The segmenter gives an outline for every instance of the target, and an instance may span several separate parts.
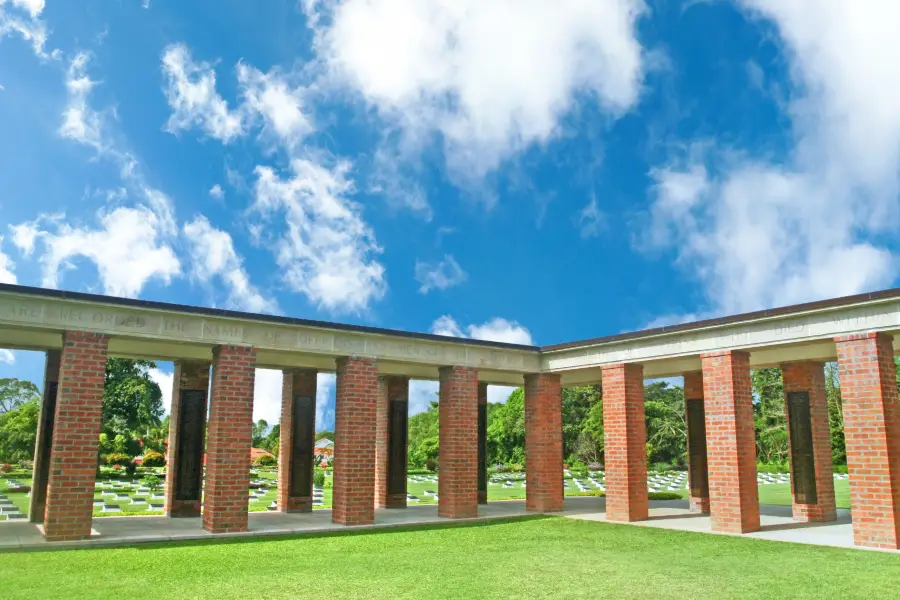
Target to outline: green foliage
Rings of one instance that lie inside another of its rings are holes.
[[[790,470],[789,463],[786,459],[785,461],[772,462],[768,463],[757,463],[757,473],[788,473]]]
[[[145,487],[151,490],[151,492],[156,492],[161,488],[162,481],[159,477],[152,475],[146,475],[141,480],[141,486]]]
[[[314,441],[317,442],[322,439],[328,439],[334,441],[334,432],[330,430],[321,430],[323,431],[316,432],[314,437]]]
[[[151,437],[152,428],[160,426],[164,412],[162,401],[162,393],[157,383],[150,378],[149,371],[157,366],[151,361],[110,358],[106,363],[105,384],[102,409],[103,421],[103,431],[113,438],[123,434],[126,440],[147,437]],[[125,452],[133,456],[141,450],[139,444],[123,448],[115,448],[115,452]]]
[[[141,463],[143,467],[161,467],[166,465],[166,457],[161,453],[150,450],[144,453],[142,463]]]
[[[682,498],[682,496],[675,492],[648,492],[648,498],[651,500],[678,500]]]
[[[784,391],[781,369],[776,368],[753,369],[751,376],[755,400],[754,411],[757,442],[757,452],[758,460],[764,462],[781,462],[787,459],[788,453],[788,440],[786,428]]]
[[[313,482],[314,486],[319,488],[323,488],[326,480],[325,473],[322,469],[315,469],[313,476]]]
[[[31,459],[33,455],[40,410],[40,399],[36,398],[17,406],[11,410],[0,414],[0,461],[16,462]]]
[[[645,416],[647,432],[647,457],[650,462],[659,463],[666,463],[667,470],[673,467],[684,466],[686,462],[686,429],[684,395],[681,387],[670,386],[667,381],[658,381],[645,386]]]
[[[437,402],[433,400],[426,411],[408,418],[408,461],[411,468],[426,469],[429,459],[433,463],[437,460],[439,452],[438,425],[438,417],[439,411]]]
[[[274,456],[266,454],[262,454],[256,458],[253,462],[253,466],[273,466],[277,464],[277,460]]]
[[[837,465],[846,465],[846,451],[844,431],[843,409],[839,381],[838,367],[836,363],[826,363],[825,368],[825,385],[827,398],[833,463]]]
[[[256,423],[252,425],[252,447],[257,448],[262,448],[262,444],[263,444],[269,431],[269,426],[266,420],[261,419]]]
[[[111,466],[118,465],[124,467],[132,463],[132,458],[126,454],[113,452],[115,453],[106,454],[103,458],[106,465]]]
[[[0,415],[10,412],[30,402],[36,401],[40,402],[40,394],[37,386],[32,382],[15,378],[2,378],[0,381]]]
[[[524,448],[525,431],[524,414],[524,392],[523,388],[518,388],[510,394],[505,404],[491,403],[488,408],[487,443],[487,459],[489,464],[498,463],[524,463],[525,459]]]

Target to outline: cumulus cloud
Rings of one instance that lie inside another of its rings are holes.
[[[172,44],[165,48],[162,58],[162,67],[166,80],[165,95],[172,112],[166,126],[167,131],[174,133],[196,126],[209,136],[226,143],[243,134],[244,126],[241,112],[230,110],[227,102],[223,100],[216,90],[216,75],[211,64],[200,61],[195,63],[188,48],[182,44]]]
[[[424,294],[433,289],[443,290],[460,284],[466,281],[468,274],[461,268],[452,255],[446,254],[443,260],[433,263],[416,260],[415,277],[420,284],[419,292]]]
[[[239,63],[237,67],[237,78],[242,90],[244,100],[241,109],[250,120],[258,116],[264,121],[264,132],[268,132],[289,147],[293,147],[314,130],[314,125],[304,108],[305,88],[301,86],[291,86],[283,75],[274,70],[266,73],[246,64]]]
[[[532,144],[546,141],[558,132],[560,117],[568,111],[577,92],[588,92],[611,116],[620,115],[634,105],[639,95],[644,67],[641,48],[635,36],[635,24],[646,8],[641,0],[566,0],[550,3],[540,0],[344,0],[305,0],[304,6],[316,35],[315,48],[333,83],[358,93],[390,126],[403,132],[405,149],[414,151],[437,134],[441,137],[449,167],[457,178],[468,180],[481,177],[510,156]]]
[[[486,340],[513,344],[528,345],[534,345],[532,337],[528,329],[516,322],[496,317],[484,323],[468,325],[464,330],[450,315],[444,315],[434,321],[431,328],[431,332],[437,335],[442,335],[454,337],[468,337],[473,339]]]
[[[88,98],[91,91],[96,84],[87,74],[88,54],[82,52],[76,54],[70,63],[66,73],[65,84],[67,91],[67,104],[63,114],[63,120],[59,130],[61,136],[92,147],[99,152],[104,149],[104,141],[102,137],[102,131],[101,114],[89,105]]]
[[[231,236],[227,232],[214,228],[205,216],[200,215],[184,226],[183,232],[188,244],[192,267],[192,275],[198,280],[206,284],[217,277],[229,291],[227,301],[227,307],[253,312],[272,313],[280,312],[276,301],[263,296],[250,282],[249,277],[243,266],[243,262],[235,250]]]
[[[255,378],[253,418],[254,422],[264,418],[270,426],[280,422],[282,396],[283,374],[281,370],[261,369],[256,369]],[[320,373],[317,377],[316,418],[316,431],[334,427],[335,374]]]
[[[159,213],[143,205],[135,207],[119,207],[109,211],[99,211],[97,227],[71,225],[62,221],[63,215],[43,215],[33,224],[26,224],[35,228],[39,222],[44,228],[35,230],[34,236],[44,246],[40,259],[42,270],[42,286],[56,289],[62,271],[75,267],[74,259],[85,258],[95,263],[105,293],[115,296],[136,297],[148,281],[157,280],[167,285],[180,272],[180,263],[171,247],[166,243],[168,223]]]
[[[33,50],[37,56],[43,58],[54,57],[55,53],[48,54],[44,49],[47,39],[47,30],[43,21],[39,18],[45,6],[45,0],[0,0],[0,39],[9,34],[16,33],[26,41],[31,42]]]
[[[14,272],[15,264],[6,254],[0,251],[0,283],[13,284],[17,284],[17,279]],[[0,244],[1,246],[4,238],[0,235]]]
[[[900,58],[893,26],[900,18],[900,6],[895,3],[837,3],[826,0],[743,0],[740,6],[763,26],[773,25],[780,36],[784,55],[789,60],[793,100],[785,106],[793,125],[793,146],[783,164],[760,158],[740,149],[706,144],[652,171],[654,200],[651,216],[651,245],[677,247],[680,263],[703,282],[712,313],[736,312],[860,292],[890,285],[896,279],[897,256],[879,241],[898,235],[900,159]]]
[[[220,184],[216,184],[211,187],[209,191],[209,195],[215,199],[219,200],[224,199],[225,193]]]
[[[275,225],[273,248],[285,281],[291,289],[302,293],[321,308],[334,312],[360,312],[385,294],[385,269],[374,257],[381,252],[373,233],[360,216],[360,207],[347,198],[353,191],[353,183],[348,177],[349,164],[341,162],[330,168],[306,159],[297,159],[292,162],[292,173],[286,180],[269,167],[257,167],[254,210],[269,224]]]
[[[174,379],[174,371],[168,371],[157,368],[153,368],[148,371],[149,378],[159,385],[162,395],[162,403],[166,414],[171,414],[171,409]]]

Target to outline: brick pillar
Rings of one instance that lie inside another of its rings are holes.
[[[900,548],[900,414],[891,335],[878,333],[844,336],[836,339],[850,487],[854,541],[855,545],[895,549]]]
[[[702,360],[711,518],[713,532],[745,533],[760,530],[760,521],[756,461],[756,446],[749,358],[749,353],[740,351],[728,351],[702,355]]]
[[[488,500],[487,447],[487,418],[488,396],[488,384],[484,382],[479,382],[478,387],[478,457],[477,461],[478,465],[478,504],[486,504]]]
[[[91,531],[95,478],[98,460],[98,440],[102,422],[102,398],[104,388],[108,338],[101,334],[77,331],[65,331],[63,338],[63,347],[60,358],[59,382],[56,405],[49,479],[44,516],[44,536],[49,541],[77,540],[89,538]]]
[[[793,501],[792,505],[794,521],[832,521],[836,519],[833,470],[827,398],[825,390],[824,363],[807,361],[782,364],[783,384],[785,394],[787,427],[791,460],[791,472]],[[805,482],[813,483],[812,491],[806,488]],[[798,409],[802,409],[796,414],[797,422],[791,421]],[[812,466],[811,472],[806,471]]]
[[[317,386],[317,371],[313,369],[293,369],[283,371],[283,376],[278,465],[278,511],[283,512],[311,512],[313,505],[313,477],[315,466],[315,417]]]
[[[376,465],[375,494],[376,508],[405,508],[407,504],[407,443],[409,378],[401,376],[388,376],[380,378],[378,402],[376,413]]]
[[[438,484],[439,504],[439,516],[449,518],[472,518],[477,516],[478,510],[477,475],[477,448],[478,374],[477,369],[457,366],[440,367],[439,418],[439,480]]]
[[[547,512],[561,511],[563,507],[563,453],[562,430],[562,398],[561,375],[544,373],[525,375],[525,442],[527,487],[526,488],[526,511]]]
[[[603,415],[605,439],[606,496],[606,520],[627,522],[645,520],[648,516],[648,497],[646,451],[646,434],[643,380],[643,366],[636,364],[619,364],[602,367]]]
[[[206,462],[206,480],[203,517],[203,529],[212,533],[238,532],[247,530],[250,451],[252,440],[252,418],[256,355],[256,349],[251,347],[227,345],[214,348]]]
[[[344,525],[364,525],[374,523],[376,422],[379,382],[377,361],[373,358],[351,356],[337,359],[334,459],[334,479],[332,521]]]
[[[203,459],[210,372],[210,363],[205,361],[179,361],[174,364],[173,388],[167,451],[167,472],[165,484],[165,514],[169,517],[200,517],[201,511],[203,472]]]
[[[30,521],[36,523],[42,523],[44,519],[47,489],[49,479],[51,455],[60,365],[61,352],[57,350],[48,350],[46,354],[42,401],[39,418],[35,444],[32,489],[30,496],[29,517]]]
[[[701,371],[683,373],[687,431],[687,450],[689,474],[690,500],[690,508],[692,512],[703,514],[709,514],[710,510],[708,468],[703,385],[703,376]]]

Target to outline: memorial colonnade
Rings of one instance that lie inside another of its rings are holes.
[[[214,533],[247,530],[247,500],[255,367],[283,369],[278,510],[310,511],[317,373],[336,372],[335,446],[332,520],[340,525],[372,524],[376,507],[395,508],[406,504],[406,428],[410,377],[440,381],[438,515],[449,518],[473,518],[486,498],[485,440],[487,384],[525,385],[526,505],[529,511],[551,512],[563,510],[562,386],[603,384],[607,520],[636,521],[649,517],[643,379],[684,375],[691,508],[710,513],[713,531],[743,533],[760,529],[750,368],[780,366],[783,374],[790,445],[795,520],[826,521],[836,518],[823,363],[838,360],[856,544],[896,548],[900,543],[900,417],[893,359],[900,325],[900,290],[540,348],[468,340],[0,285],[0,343],[12,347],[47,350],[45,395],[38,435],[31,513],[48,540],[80,539],[90,534],[105,361],[108,355],[175,360],[166,485],[166,513],[173,517],[201,515],[202,465],[205,456],[204,529]]]

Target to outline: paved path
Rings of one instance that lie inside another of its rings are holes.
[[[438,517],[436,505],[412,505],[405,509],[377,509],[375,525],[350,527],[331,524],[331,510],[316,510],[311,513],[287,514],[272,512],[253,512],[249,514],[249,532],[212,535],[202,530],[200,518],[170,519],[158,516],[103,517],[93,519],[94,537],[85,541],[48,543],[42,539],[38,525],[21,521],[0,522],[0,550],[31,550],[76,547],[124,546],[143,543],[241,537],[386,529],[409,525],[446,524],[457,522],[487,521],[526,515],[525,502],[521,500],[493,501],[479,507],[479,516],[474,519],[453,521]],[[838,510],[838,521],[824,524],[797,523],[791,519],[791,507],[762,506],[762,531],[745,535],[752,538],[842,547],[853,547],[849,510]],[[687,501],[652,501],[649,520],[632,525],[707,533],[711,533],[710,517],[690,513]],[[565,500],[563,516],[575,519],[606,521],[604,499],[595,497],[570,497]]]

